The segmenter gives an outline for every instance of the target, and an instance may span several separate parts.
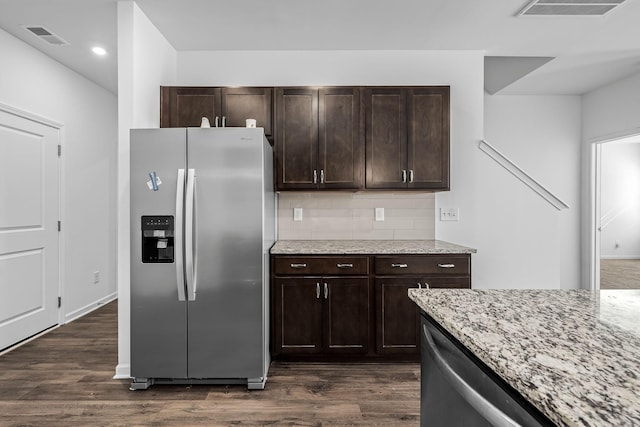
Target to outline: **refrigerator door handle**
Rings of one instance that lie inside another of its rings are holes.
[[[190,302],[196,300],[196,260],[195,245],[196,241],[195,230],[195,220],[194,216],[195,210],[195,169],[188,169],[187,176],[187,183],[185,209],[185,253],[186,273],[187,297]]]
[[[179,301],[185,301],[185,285],[184,274],[183,251],[183,213],[184,197],[185,175],[185,169],[178,169],[176,192],[176,217],[174,235],[174,240],[176,267],[176,282]]]

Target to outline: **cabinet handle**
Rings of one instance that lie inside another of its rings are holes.
[[[455,264],[451,263],[445,264],[439,264],[441,263],[437,264],[439,268],[455,268]]]
[[[328,286],[326,282],[324,284],[324,298],[327,299],[328,297]]]
[[[219,116],[216,116],[215,119],[215,126],[216,128],[219,127]]]
[[[409,182],[412,183],[413,183],[414,179],[414,172],[415,171],[411,170],[409,172]]]
[[[290,264],[291,268],[297,269],[306,268],[307,266],[307,264],[305,263],[294,263]]]
[[[313,172],[313,184],[317,184],[317,170],[314,169]]]
[[[407,172],[406,170],[402,170],[402,182],[405,183],[407,182]]]
[[[337,268],[353,268],[353,264],[351,263],[338,263],[337,266]]]
[[[222,119],[222,127],[226,127],[226,116],[223,116]]]
[[[402,263],[403,264],[397,263],[392,263],[391,266],[393,268],[407,268],[408,266],[408,264]]]
[[[318,281],[316,284],[316,298],[319,299],[320,297],[320,284]]]
[[[320,171],[320,183],[323,184],[324,184],[324,171],[322,168]]]

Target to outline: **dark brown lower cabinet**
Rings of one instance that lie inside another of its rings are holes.
[[[471,284],[470,254],[388,255],[329,255],[272,255],[272,282],[271,287],[272,309],[272,354],[276,359],[299,360],[417,360],[420,349],[420,320],[417,306],[408,298],[408,289],[421,287],[440,288],[469,288]]]
[[[437,277],[412,276],[406,277],[399,277],[376,277],[375,282],[376,308],[376,353],[381,354],[419,354],[420,342],[420,315],[416,304],[407,297],[409,289],[422,287],[439,288],[470,288],[470,277],[466,276],[454,277],[443,276]]]
[[[360,354],[369,352],[369,319],[370,315],[369,304],[369,289],[368,278],[348,277],[275,277],[273,349],[274,354],[310,354],[319,353]]]
[[[317,280],[306,278],[289,278],[275,277],[275,311],[272,315],[276,318],[274,332],[274,352],[285,354],[292,353],[316,353],[322,350],[322,335],[321,331],[322,307],[317,298]]]
[[[419,351],[420,335],[419,326],[420,322],[419,311],[415,303],[408,298],[408,289],[417,287],[420,278],[406,277],[401,278],[393,277],[375,278],[376,308],[376,352],[382,354],[415,354]]]

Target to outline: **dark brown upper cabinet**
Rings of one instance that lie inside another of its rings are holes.
[[[366,148],[366,168],[365,189],[421,189],[437,191],[449,190],[449,150],[450,140],[449,107],[449,87],[366,87],[364,91]]]
[[[212,127],[245,127],[247,118],[256,119],[257,127],[263,127],[266,135],[272,135],[272,120],[273,88],[249,87],[227,88],[197,87],[161,87],[161,120],[160,127],[200,127],[202,117],[207,117]]]
[[[351,87],[303,88],[276,88],[276,160],[276,190],[340,189],[357,190],[362,188],[364,175],[364,147],[362,141],[362,120],[360,105],[360,89]]]

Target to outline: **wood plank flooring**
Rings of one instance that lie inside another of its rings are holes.
[[[601,259],[600,274],[600,285],[601,289],[640,289],[640,259]]]
[[[0,357],[0,426],[254,426],[419,426],[419,364],[409,363],[385,364],[317,364],[273,363],[265,391],[249,391],[243,386],[154,386],[145,391],[128,391],[129,380],[112,380],[117,360],[117,302],[113,302],[86,316],[59,328]]]

